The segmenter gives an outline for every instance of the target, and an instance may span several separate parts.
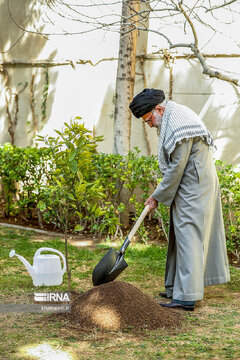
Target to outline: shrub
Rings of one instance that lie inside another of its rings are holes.
[[[41,187],[48,174],[47,165],[49,158],[49,151],[45,149],[37,149],[33,147],[20,148],[7,143],[4,146],[0,147],[0,175],[2,191],[1,201],[4,215],[7,216],[12,216],[21,215],[27,218],[32,218],[32,210],[36,207],[41,191]]]
[[[156,156],[140,156],[138,148],[124,156],[117,154],[108,154],[98,153],[96,149],[100,137],[93,138],[88,130],[76,120],[66,124],[62,132],[57,131],[57,137],[38,137],[44,144],[46,148],[20,148],[6,144],[0,148],[0,174],[2,189],[1,200],[4,216],[18,215],[30,218],[34,209],[38,209],[43,216],[44,220],[64,229],[80,231],[85,230],[100,234],[107,233],[114,235],[119,226],[119,215],[126,210],[120,199],[120,192],[124,189],[128,191],[128,200],[134,210],[133,221],[139,216],[144,206],[144,201],[157,185],[161,178]],[[236,167],[220,161],[216,161],[221,190],[222,204],[228,251],[239,260],[240,252],[240,174]],[[169,221],[169,207],[159,203],[158,213],[161,217],[164,228],[168,231]],[[139,233],[142,239],[146,238],[146,229],[142,224]]]
[[[125,157],[118,154],[109,154],[99,153],[93,156],[96,168],[97,177],[100,179],[101,183],[105,189],[107,197],[117,209],[121,205],[121,212],[124,208],[120,201],[120,194],[123,189],[128,189],[128,197],[125,202],[132,204],[135,212],[133,219],[134,221],[140,214],[144,207],[144,202],[150,194],[152,189],[156,187],[160,180],[161,176],[156,156],[140,156],[138,148],[135,148],[134,151],[130,151]],[[163,220],[164,227],[168,230],[169,216],[168,208],[162,204],[159,204],[158,211]],[[142,224],[138,232],[143,240],[147,236],[146,230],[143,224]]]
[[[222,161],[217,160],[215,163],[217,168],[218,175],[220,184],[222,205],[223,215],[226,235],[227,241],[227,247],[228,251],[234,255],[240,261],[240,174],[237,170],[237,168]]]
[[[69,124],[65,123],[65,127],[62,132],[56,131],[58,137],[45,137],[39,136],[37,140],[43,142],[46,147],[50,151],[53,165],[49,176],[48,183],[43,186],[42,191],[41,199],[37,205],[43,213],[44,219],[48,222],[53,223],[65,232],[69,230],[81,231],[86,227],[89,222],[91,223],[97,218],[105,214],[106,210],[102,209],[100,201],[106,197],[103,192],[103,188],[99,180],[95,178],[93,156],[96,151],[97,143],[103,139],[100,137],[93,138],[88,130],[83,125],[78,123],[75,118],[75,122],[71,120]]]

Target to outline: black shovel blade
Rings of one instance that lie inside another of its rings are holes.
[[[113,281],[128,265],[124,259],[124,255],[117,251],[112,248],[111,247],[108,251],[95,267],[92,274],[92,281],[94,286],[96,286]]]

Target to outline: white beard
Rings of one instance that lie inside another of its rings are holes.
[[[158,122],[159,120],[159,124],[157,128],[156,127],[158,138],[160,136],[162,121],[162,117],[159,117]]]
[[[155,125],[156,127],[158,138],[160,135],[162,120],[163,116],[159,114],[156,114],[156,116],[155,120],[158,125],[157,126]]]

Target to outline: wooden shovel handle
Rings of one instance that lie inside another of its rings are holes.
[[[149,205],[146,205],[146,206],[139,217],[134,226],[130,232],[128,236],[129,241],[131,241],[132,238],[138,229],[144,219],[149,211]]]

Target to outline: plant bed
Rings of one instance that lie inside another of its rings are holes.
[[[25,219],[22,217],[17,217],[11,216],[13,217],[0,217],[0,223],[14,225],[18,225],[35,229],[43,230],[51,232],[55,232],[61,234],[63,234],[62,230],[55,226],[54,224],[43,222],[43,227],[40,227],[37,218]],[[146,233],[145,231],[146,238],[146,242],[155,243],[166,243],[166,240],[163,234],[159,229],[159,223],[157,219],[150,219],[150,220],[146,218],[144,221],[145,225]],[[132,219],[129,225],[127,228],[121,230],[123,238],[128,234],[135,223]],[[96,234],[88,230],[86,230],[79,234],[87,238],[96,236]],[[141,240],[142,237],[136,233],[135,237],[135,241],[139,241],[141,242],[144,240]],[[104,239],[108,234],[103,234],[98,236],[96,237]],[[72,235],[72,231],[68,231],[68,235]],[[76,233],[75,234],[77,237]]]

